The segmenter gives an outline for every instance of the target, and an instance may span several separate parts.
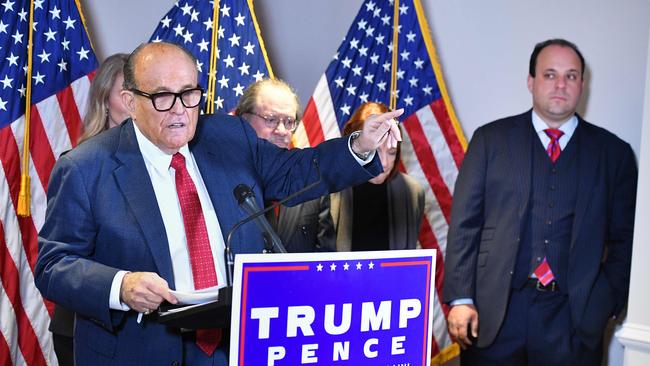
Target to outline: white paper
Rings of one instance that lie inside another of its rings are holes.
[[[200,304],[217,300],[218,298],[219,286],[212,287],[203,289],[190,292],[182,292],[173,290],[169,290],[179,301],[177,305],[183,305]]]

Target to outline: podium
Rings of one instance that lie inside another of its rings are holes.
[[[230,328],[232,297],[232,287],[225,287],[219,290],[218,300],[198,305],[174,305],[164,302],[154,314],[154,320],[164,325],[186,329],[221,328]]]

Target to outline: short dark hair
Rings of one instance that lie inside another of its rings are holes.
[[[124,65],[123,70],[124,81],[123,82],[123,89],[126,90],[137,88],[135,76],[135,60],[140,52],[145,48],[150,45],[155,44],[168,45],[174,47],[178,49],[188,56],[188,57],[192,62],[195,66],[197,63],[197,59],[192,53],[182,46],[174,43],[166,42],[151,42],[149,43],[143,43],[138,46],[134,51],[129,54]]]
[[[556,38],[558,39],[551,39],[538,43],[535,47],[531,55],[529,65],[529,74],[532,78],[536,76],[536,68],[537,60],[539,55],[543,49],[549,46],[554,45],[571,48],[575,52],[579,58],[581,63],[581,76],[584,76],[585,66],[585,61],[583,55],[575,44],[569,41],[562,39]]]

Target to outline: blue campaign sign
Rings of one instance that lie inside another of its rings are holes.
[[[424,366],[429,364],[431,349],[433,299],[435,267],[435,250],[406,250],[400,251],[352,252],[293,254],[260,254],[236,255],[232,311],[230,365],[247,366],[271,365],[276,366],[317,365],[339,365]]]

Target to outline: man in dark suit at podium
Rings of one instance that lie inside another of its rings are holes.
[[[300,108],[299,99],[292,88],[282,80],[276,79],[263,79],[252,84],[245,90],[234,113],[250,123],[258,136],[282,148],[290,148],[292,135],[300,123]],[[291,207],[282,205],[278,206],[267,214],[267,219],[277,233],[288,252],[336,251],[336,234],[330,210],[330,203],[329,194]]]
[[[137,47],[126,63],[123,98],[132,117],[120,126],[99,135],[59,159],[52,173],[48,190],[48,206],[44,225],[39,235],[39,255],[35,270],[35,283],[44,296],[78,313],[75,331],[75,363],[81,365],[227,365],[226,349],[219,342],[223,332],[219,328],[187,332],[159,324],[146,316],[164,301],[177,302],[170,289],[185,291],[225,285],[224,238],[229,229],[246,216],[233,197],[233,188],[241,183],[251,186],[257,197],[283,198],[320,178],[313,161],[318,160],[323,182],[303,199],[309,199],[368,179],[382,171],[378,157],[360,158],[375,150],[381,138],[388,130],[400,133],[392,119],[400,115],[401,111],[376,116],[357,140],[339,139],[326,142],[313,149],[286,151],[258,138],[247,123],[236,117],[211,115],[199,117],[198,109],[203,91],[199,88],[195,58],[183,48],[167,43],[152,43]],[[231,245],[235,253],[257,253],[263,249],[262,234],[253,222],[234,233]]]
[[[575,45],[565,40],[553,39],[536,45],[530,59],[528,85],[533,97],[533,108],[525,113],[493,122],[478,129],[473,136],[456,182],[446,256],[443,298],[452,306],[448,318],[449,331],[467,349],[461,353],[462,365],[600,365],[603,332],[608,319],[621,311],[627,299],[631,256],[637,172],[633,153],[629,145],[611,133],[587,122],[575,113],[583,89],[584,59]]]

